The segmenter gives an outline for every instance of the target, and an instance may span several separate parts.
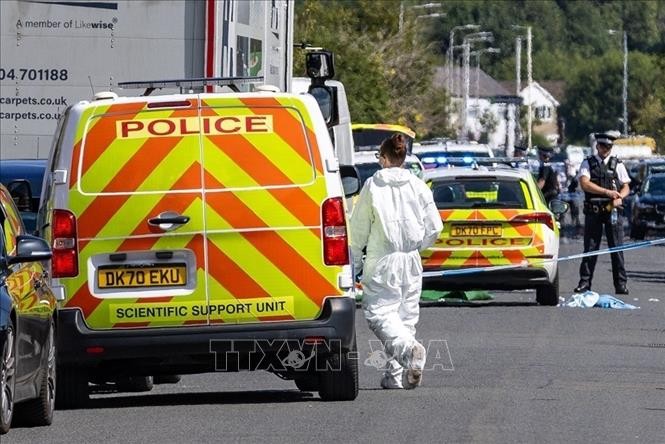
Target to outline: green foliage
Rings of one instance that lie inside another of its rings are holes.
[[[429,2],[421,0],[387,1],[361,0],[297,0],[296,5],[296,41],[304,40],[335,51],[338,77],[347,86],[353,120],[357,122],[395,122],[412,127],[420,137],[453,134],[448,126],[448,98],[445,91],[432,91],[431,80],[434,65],[441,65],[448,50],[451,28],[470,23],[480,25],[483,31],[491,31],[495,37],[490,46],[501,48],[499,56],[483,58],[483,70],[498,80],[515,80],[515,39],[519,33],[524,37],[525,29],[513,29],[512,25],[532,26],[533,80],[565,80],[566,88],[559,114],[566,122],[566,138],[572,142],[586,143],[588,133],[601,129],[620,129],[622,110],[622,32],[610,36],[609,29],[627,32],[629,53],[628,116],[632,132],[656,137],[659,147],[665,147],[664,123],[665,103],[665,0],[567,0],[511,1],[455,0],[443,2],[444,19],[417,19],[417,15],[429,12],[412,6]],[[522,40],[522,81],[526,76],[526,40]],[[404,30],[399,32],[400,2],[404,5]],[[457,30],[454,44],[459,45],[466,31]]]
[[[322,2],[310,0],[296,2],[295,42],[302,41],[331,50],[335,53],[336,77],[345,84],[353,122],[362,123],[398,123],[412,128],[421,137],[452,135],[452,131],[447,127],[448,117],[448,98],[444,89],[437,90],[432,87],[432,78],[435,65],[440,59],[435,58],[436,48],[421,41],[415,25],[422,26],[413,15],[405,14],[403,32],[399,33],[399,2],[376,2],[371,0],[331,1]],[[301,54],[296,57],[296,72],[304,72],[304,58]]]

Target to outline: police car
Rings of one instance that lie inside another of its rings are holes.
[[[443,231],[434,246],[421,254],[425,275],[423,284],[425,288],[444,289],[497,289],[512,290],[536,288],[536,302],[545,305],[558,305],[559,281],[557,261],[559,250],[559,229],[554,215],[565,212],[567,205],[557,200],[548,208],[534,179],[528,170],[516,168],[488,167],[475,167],[430,170],[425,172],[425,179],[432,189],[434,199],[444,224]],[[458,273],[465,269],[474,269],[474,273]],[[451,274],[440,273],[453,270],[459,271]]]
[[[435,139],[430,141],[423,141],[413,146],[413,152],[421,161],[425,169],[433,169],[441,167],[453,167],[458,166],[467,167],[472,166],[475,160],[482,159],[493,158],[494,154],[488,145],[469,142],[460,142]]]

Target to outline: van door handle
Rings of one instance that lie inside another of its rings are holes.
[[[159,228],[164,231],[169,231],[174,230],[185,224],[189,222],[190,217],[185,215],[181,215],[176,212],[171,211],[167,211],[162,213],[155,217],[148,219],[148,224]]]
[[[149,223],[152,225],[170,224],[181,225],[186,224],[190,220],[189,216],[179,215],[177,216],[160,216],[153,218],[149,219]]]

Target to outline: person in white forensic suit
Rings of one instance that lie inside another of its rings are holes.
[[[422,265],[419,252],[433,245],[443,228],[442,221],[432,197],[432,192],[424,182],[402,167],[406,154],[406,141],[403,135],[395,134],[383,142],[377,155],[382,168],[366,181],[353,210],[350,221],[350,243],[356,274],[362,269],[363,309],[370,328],[383,343],[388,361],[381,383],[382,388],[400,388],[411,389],[421,384],[426,357],[426,349],[415,338],[416,327],[419,317],[419,303],[422,286]],[[363,264],[363,248],[366,252]]]

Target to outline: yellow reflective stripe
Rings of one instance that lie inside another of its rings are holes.
[[[83,137],[83,135],[90,131],[101,119],[97,119],[91,120],[94,115],[100,115],[106,113],[112,104],[104,105],[91,106],[85,109],[79,119],[79,124],[77,128],[74,141],[74,146],[81,141]]]

